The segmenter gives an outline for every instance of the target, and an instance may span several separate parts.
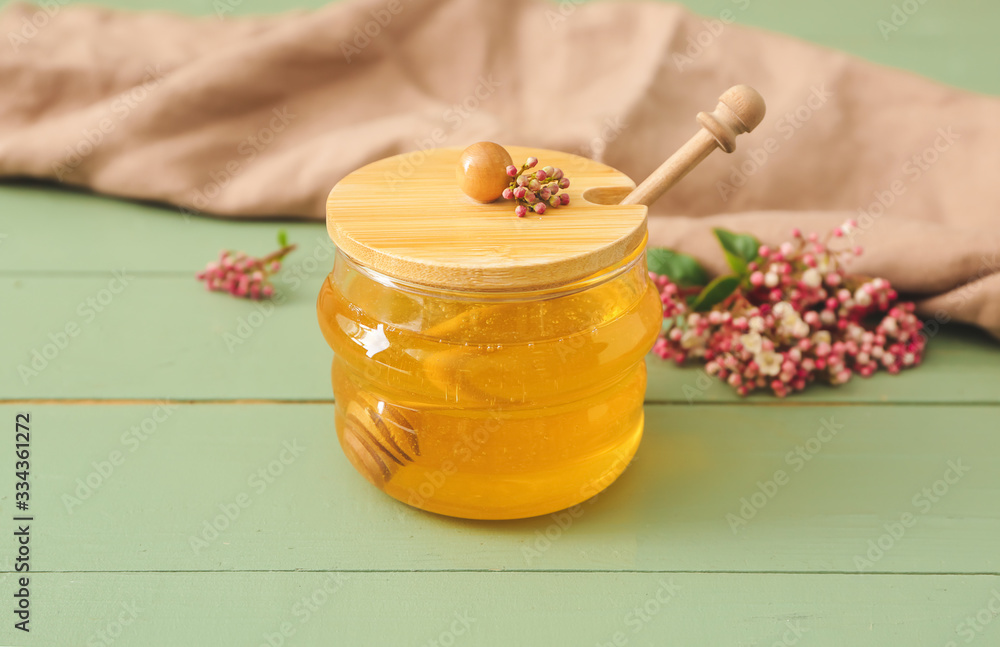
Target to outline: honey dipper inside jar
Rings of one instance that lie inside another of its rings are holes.
[[[646,372],[644,358],[661,330],[662,306],[645,264],[646,207],[717,147],[732,152],[736,135],[753,129],[763,117],[764,101],[748,86],[737,86],[724,93],[715,111],[698,114],[699,132],[638,187],[626,175],[593,160],[557,151],[479,143],[467,148],[434,149],[401,180],[402,155],[377,161],[348,175],[334,187],[328,199],[327,228],[338,249],[333,269],[322,287],[317,304],[320,327],[334,354],[332,369],[336,430],[347,458],[370,482],[398,500],[425,510],[463,518],[510,519],[547,514],[582,502],[609,486],[626,468],[642,440]]]

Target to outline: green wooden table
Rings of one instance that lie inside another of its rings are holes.
[[[191,274],[224,246],[264,252],[273,240],[275,224],[222,222],[40,185],[0,185],[0,417],[8,431],[0,462],[0,645],[781,645],[1000,645],[1000,346],[978,331],[947,325],[930,343],[925,367],[895,377],[881,375],[836,389],[816,388],[784,401],[760,396],[741,401],[695,368],[682,370],[650,357],[646,437],[632,467],[611,489],[582,506],[582,513],[500,523],[460,521],[417,512],[378,493],[350,468],[333,434],[328,351],[315,325],[314,298],[330,263],[331,246],[319,224],[290,224],[289,235],[303,246],[288,265],[303,278],[274,311],[202,291]],[[884,38],[877,25],[894,11],[890,0],[816,3],[701,0],[688,3],[709,17],[732,9],[740,22],[780,30],[979,91],[1000,94],[996,2],[927,2],[897,31]],[[31,415],[30,635],[14,631],[18,556],[13,489],[15,415]],[[108,4],[212,14],[211,0],[122,0]],[[242,13],[275,10],[263,0],[228,3]]]

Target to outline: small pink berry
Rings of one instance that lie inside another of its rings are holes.
[[[533,210],[538,214],[544,214],[546,211],[546,205],[541,202],[534,205]]]
[[[537,165],[538,161],[537,157],[531,157],[527,158],[527,160],[525,164],[526,167],[531,168],[532,168]]]
[[[519,217],[523,217],[527,214],[527,209],[528,208],[523,205],[518,205],[515,209],[515,214]]]
[[[503,190],[502,195],[503,198],[508,200],[513,199],[514,195],[513,190],[509,187],[508,187]]]
[[[759,287],[763,285],[765,281],[765,275],[760,271],[754,271],[750,276],[749,280],[751,284],[755,287]]]
[[[562,205],[568,205],[570,201],[570,197],[569,195],[564,193],[559,196],[561,204]]]
[[[518,173],[517,167],[513,165],[508,165],[505,170],[506,170],[506,174],[510,177],[516,177]]]

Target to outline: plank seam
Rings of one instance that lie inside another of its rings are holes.
[[[0,405],[52,405],[63,406],[100,405],[104,406],[173,404],[188,405],[304,405],[333,404],[335,399],[235,398],[176,399],[172,398],[70,398],[18,398],[0,399]],[[667,405],[697,407],[804,407],[876,407],[895,406],[918,407],[957,406],[982,407],[1000,407],[1000,401],[963,401],[959,400],[949,401],[805,401],[797,402],[785,401],[761,402],[741,401],[709,401],[689,402],[681,400],[646,400],[644,405]]]
[[[689,575],[777,575],[784,576],[795,575],[804,576],[827,575],[872,576],[943,576],[1000,577],[1000,572],[917,572],[867,571],[863,572],[851,571],[744,571],[722,570],[713,571],[695,570],[596,570],[562,569],[387,569],[238,569],[228,570],[213,569],[205,570],[182,570],[31,570],[35,574],[128,574],[175,573],[179,574],[212,573],[224,574],[247,573],[367,573],[375,574],[404,573],[436,574],[441,573],[495,573],[582,574],[641,574],[660,575],[664,574]],[[4,575],[17,575],[12,571],[0,571]]]

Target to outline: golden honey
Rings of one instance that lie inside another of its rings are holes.
[[[657,291],[648,278],[643,244],[606,270],[557,288],[501,292],[436,289],[396,280],[365,267],[340,252],[320,292],[317,305],[320,327],[335,356],[332,367],[336,428],[343,450],[356,469],[387,494],[421,509],[463,518],[504,519],[541,515],[575,505],[603,490],[624,471],[641,441],[646,377],[644,358],[660,330],[662,311]]]

